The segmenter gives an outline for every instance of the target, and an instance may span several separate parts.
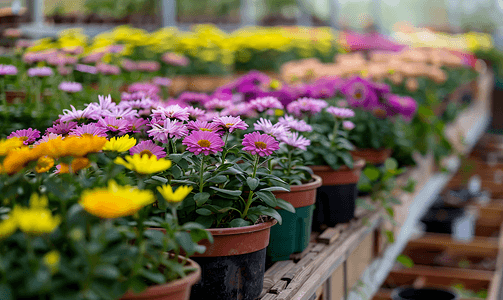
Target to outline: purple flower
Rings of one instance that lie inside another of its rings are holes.
[[[238,116],[242,116],[251,117],[249,118],[255,117],[258,115],[256,111],[251,109],[249,103],[243,102],[234,105],[221,111],[222,116],[223,115]]]
[[[17,68],[15,66],[11,65],[0,65],[0,74],[1,76],[10,75],[16,75],[18,72]]]
[[[104,110],[102,111],[102,115],[103,117],[124,118],[132,118],[139,117],[139,115],[138,111],[131,108],[117,107],[113,107],[112,109],[108,110]]]
[[[48,133],[40,138],[39,140],[34,143],[34,145],[38,145],[40,144],[48,141],[54,139],[61,137],[62,139],[62,135],[57,134],[53,133]]]
[[[77,122],[73,122],[69,121],[71,122],[54,122],[52,127],[51,127],[46,130],[46,134],[52,134],[65,135],[69,133],[69,132],[74,128],[79,124]]]
[[[215,99],[217,98],[210,100],[205,103],[204,104],[205,109],[210,110],[221,110],[232,107],[232,101],[226,100]]]
[[[120,73],[121,72],[119,67],[117,66],[103,63],[99,63],[96,67],[97,72],[98,72],[105,75],[119,75]]]
[[[166,77],[154,77],[152,81],[155,85],[161,86],[168,87],[170,86],[172,81],[168,78]]]
[[[188,130],[205,131],[213,132],[217,133],[221,128],[218,124],[205,121],[201,121],[197,120],[198,121],[190,121],[187,125]]]
[[[341,91],[347,98],[348,103],[353,107],[361,107],[369,110],[373,110],[379,103],[377,94],[375,90],[370,82],[359,77],[354,77],[345,84]]]
[[[149,98],[143,98],[138,100],[122,101],[117,105],[117,108],[124,109],[128,109],[126,108],[139,110],[144,109],[150,109],[154,106],[154,102]]]
[[[280,140],[284,143],[292,147],[300,149],[305,151],[307,149],[306,147],[310,145],[310,140],[302,136],[297,132],[293,132],[293,133],[290,132],[287,134],[282,138]]]
[[[212,132],[206,131],[193,131],[190,135],[185,138],[182,143],[183,145],[187,146],[187,150],[194,153],[198,155],[202,152],[204,155],[215,154],[218,152],[222,151],[222,147],[224,146],[224,142],[218,134]]]
[[[187,108],[183,108],[178,105],[171,105],[167,107],[164,107],[158,106],[157,109],[152,110],[152,117],[157,118],[159,118],[163,120],[166,119],[177,119],[181,121],[185,121],[189,119],[189,113]]]
[[[147,129],[148,120],[141,118],[127,118],[128,123],[126,132],[132,132],[137,133]]]
[[[169,65],[178,66],[187,66],[190,62],[188,58],[182,55],[177,54],[172,52],[168,52],[162,55],[162,61]]]
[[[262,112],[266,110],[273,109],[282,109],[284,108],[280,101],[277,98],[273,97],[264,97],[262,98],[258,98],[253,100],[249,102],[250,108],[257,110],[258,112]]]
[[[258,155],[262,157],[271,155],[275,151],[279,149],[279,142],[269,135],[265,134],[261,134],[258,132],[254,132],[247,134],[245,134],[242,142],[243,150],[248,152],[253,155]]]
[[[189,113],[189,118],[195,120],[199,119],[204,116],[206,112],[203,110],[202,109],[191,106],[189,106],[188,105],[187,110]]]
[[[53,71],[51,68],[47,67],[41,67],[39,68],[32,68],[28,69],[27,73],[29,77],[44,77],[51,76],[53,75]]]
[[[159,146],[155,144],[150,140],[146,140],[148,141],[143,141],[134,146],[129,150],[131,156],[135,154],[140,154],[141,157],[145,154],[149,156],[155,155],[158,158],[164,158],[166,155],[166,151],[165,153],[164,148]]]
[[[66,67],[62,65],[61,65],[57,67],[57,70],[60,75],[65,76],[66,76],[72,73],[72,69],[70,67]]]
[[[212,121],[216,118],[220,117],[222,115],[219,112],[215,111],[208,111],[198,120],[205,121]]]
[[[23,142],[24,145],[28,145],[32,143],[38,138],[40,137],[40,131],[36,129],[28,128],[29,129],[25,129],[17,130],[11,133],[7,138],[11,138],[16,137],[20,138]]]
[[[64,122],[76,120],[77,121],[87,119],[91,119],[95,120],[99,119],[100,115],[100,112],[94,107],[90,105],[88,106],[83,110],[77,110],[73,105],[69,105],[72,109],[73,110],[63,109],[63,115],[59,115],[61,122]]]
[[[128,86],[128,92],[132,93],[141,91],[150,94],[157,94],[160,92],[160,88],[156,85],[151,83],[145,82],[138,82],[132,84]]]
[[[213,119],[213,120],[217,125],[222,127],[225,131],[228,131],[232,133],[235,129],[240,129],[244,130],[249,127],[247,126],[249,125],[242,121],[240,117],[226,116],[222,116],[224,117],[217,117]]]
[[[294,118],[294,117],[286,115],[286,116],[279,118],[278,123],[286,126],[293,130],[297,131],[302,132],[312,131],[312,127],[303,120],[299,120]]]
[[[350,118],[355,116],[355,112],[353,110],[346,108],[340,108],[331,106],[331,107],[326,108],[326,112],[330,113],[332,115],[337,118],[343,119]]]
[[[76,127],[71,130],[69,135],[74,136],[78,136],[93,135],[102,137],[106,137],[107,128],[104,128],[96,123],[91,123],[89,124],[84,124]]]
[[[136,63],[134,61],[127,59],[123,59],[121,63],[122,68],[129,72],[135,71],[136,69]]]
[[[96,74],[97,74],[98,71],[96,67],[88,65],[82,64],[76,64],[75,66],[75,70],[83,73]]]
[[[84,57],[83,57],[82,61],[85,63],[96,63],[102,59],[102,57],[106,54],[103,52],[95,52],[97,53],[92,53]]]
[[[137,71],[150,72],[155,72],[159,70],[160,68],[160,63],[156,61],[138,61],[136,65],[136,69]]]
[[[128,125],[128,121],[124,119],[117,119],[116,117],[106,116],[108,117],[101,118],[99,119],[97,124],[101,127],[106,129],[107,131],[118,132],[127,132]]]
[[[284,124],[277,123],[273,125],[271,121],[267,119],[261,118],[256,122],[254,124],[254,129],[262,131],[267,134],[272,136],[279,140],[286,136],[289,131],[289,127],[284,125]]]
[[[157,123],[156,120],[152,120],[150,124],[152,128],[146,133],[155,140],[162,143],[167,143],[169,138],[181,138],[187,135],[188,131],[187,127],[180,121],[176,120],[165,119],[162,124],[162,125]]]
[[[342,125],[344,129],[349,131],[353,129],[354,129],[355,125],[353,122],[349,121],[344,121],[343,120]]]
[[[393,94],[389,94],[385,97],[386,101],[385,103],[389,109],[390,109],[394,112],[402,115],[405,120],[409,122],[413,118],[416,113],[418,107],[417,103],[413,98],[409,97],[401,97],[397,95]]]
[[[300,118],[305,114],[310,115],[314,115],[321,112],[322,109],[328,105],[326,101],[317,99],[309,98],[301,98],[295,101],[294,101],[287,105],[287,111],[292,114]]]
[[[183,93],[179,95],[178,100],[180,100],[187,103],[192,105],[196,104],[200,104],[202,105],[208,101],[210,100],[209,96],[203,93],[187,92],[183,92]]]
[[[82,90],[82,86],[80,83],[76,82],[61,82],[59,86],[58,85],[59,90],[61,90],[70,93],[74,93],[79,92]]]

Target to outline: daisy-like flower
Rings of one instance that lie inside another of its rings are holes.
[[[214,154],[223,150],[224,142],[218,134],[212,132],[206,131],[194,131],[184,139],[182,143],[183,145],[187,146],[187,150],[194,153],[198,156],[201,152],[205,155]]]
[[[126,132],[138,133],[147,129],[148,120],[141,118],[127,118],[128,123]]]
[[[79,204],[88,212],[93,215],[103,218],[115,218],[133,215],[145,206],[154,202],[155,198],[153,192],[149,190],[140,190],[131,186],[119,186],[115,181],[110,180],[107,188],[97,188],[92,190],[84,191],[80,199]]]
[[[302,136],[297,132],[292,132],[294,133],[288,132],[280,141],[292,147],[300,149],[305,151],[307,149],[306,147],[310,145],[310,140]]]
[[[58,87],[59,90],[69,93],[74,93],[79,92],[82,90],[82,86],[80,83],[76,82],[61,82],[59,86]]]
[[[410,121],[416,113],[418,107],[417,103],[413,98],[409,97],[401,97],[397,95],[393,94],[389,94],[385,97],[387,106],[396,113],[401,114],[406,121]]]
[[[128,121],[125,119],[118,119],[114,117],[113,117],[108,116],[104,118],[100,118],[97,123],[99,127],[100,126],[108,131],[116,132],[123,131],[127,131],[128,125]]]
[[[102,111],[115,109],[114,108],[118,105],[112,100],[110,93],[109,95],[105,97],[104,95],[98,95],[98,101],[97,103],[95,102],[89,104],[88,106],[93,106]]]
[[[316,99],[310,98],[301,98],[295,101],[294,101],[287,105],[287,109],[288,113],[292,114],[298,117],[302,117],[304,114],[313,115],[320,113],[322,109],[328,106],[327,102],[323,100]]]
[[[165,153],[164,148],[157,145],[150,140],[146,140],[148,141],[143,141],[139,143],[135,146],[129,149],[130,155],[133,156],[134,154],[138,154],[141,156],[146,155],[150,156],[154,155],[158,158],[164,158],[166,155],[166,151]]]
[[[177,119],[181,121],[185,121],[189,119],[189,113],[187,108],[183,108],[178,105],[171,105],[167,107],[164,107],[158,106],[157,109],[152,110],[152,117],[157,118],[159,118],[163,120],[166,119]]]
[[[271,109],[282,109],[284,108],[280,101],[275,97],[264,97],[262,98],[257,98],[249,102],[249,106],[253,109],[259,111],[257,112],[262,112]]]
[[[128,118],[132,118],[139,117],[139,115],[138,111],[131,108],[115,107],[109,110],[103,110],[102,112],[102,116],[104,117],[121,118],[125,119]]]
[[[6,155],[12,150],[19,148],[23,146],[23,142],[21,139],[17,138],[12,138],[8,139],[1,139],[0,142],[0,156],[4,156]]]
[[[243,150],[248,152],[253,155],[258,155],[262,157],[271,155],[275,151],[279,149],[279,142],[269,135],[265,134],[261,134],[258,132],[254,132],[247,134],[245,134],[242,142]]]
[[[46,133],[46,134],[39,139],[39,140],[34,143],[34,145],[38,145],[38,144],[46,142],[50,140],[58,138],[62,138],[62,136],[58,134],[52,133]]]
[[[32,68],[28,69],[27,73],[29,77],[46,77],[51,76],[54,74],[51,68],[47,67],[42,67],[38,68]]]
[[[176,120],[165,119],[161,125],[157,124],[155,120],[152,120],[150,124],[153,128],[151,130],[147,131],[148,135],[156,141],[163,143],[167,143],[169,138],[174,138],[178,139],[183,137],[187,135],[188,131],[187,127],[180,121]]]
[[[220,126],[226,131],[232,132],[237,129],[241,129],[244,130],[248,128],[248,124],[247,124],[243,121],[242,121],[240,117],[227,116],[223,116],[221,117],[217,117],[213,119],[214,123],[219,126]]]
[[[343,121],[342,125],[344,129],[349,131],[353,129],[354,129],[355,125],[353,122],[349,121]]]
[[[159,70],[160,68],[160,63],[156,61],[138,61],[136,65],[136,70],[146,72],[155,72]]]
[[[354,111],[350,109],[346,108],[340,108],[331,106],[326,109],[326,111],[335,117],[340,119],[344,119],[354,117],[355,115]]]
[[[371,110],[379,104],[378,95],[370,82],[366,80],[359,77],[354,77],[345,84],[341,91],[347,98],[348,103],[353,107],[362,107]]]
[[[252,109],[250,109],[250,104],[245,102],[241,102],[243,103],[238,103],[229,108],[227,108],[221,111],[221,115],[236,116],[244,116],[252,118],[257,116],[258,115],[256,111]]]
[[[34,142],[35,142],[36,139],[40,137],[40,131],[36,129],[28,128],[29,129],[25,129],[17,130],[11,133],[7,138],[9,139],[15,137],[16,137],[22,140],[24,145],[28,145]]]
[[[17,68],[15,66],[11,65],[0,65],[0,76],[12,75],[16,75],[18,72]]]
[[[154,77],[152,81],[155,85],[167,87],[171,85],[171,79],[170,79],[166,77]]]
[[[96,67],[90,65],[80,64],[76,64],[75,66],[75,70],[84,73],[93,74],[97,74],[97,72],[98,72]]]
[[[228,100],[224,100],[213,98],[215,99],[210,100],[205,103],[204,104],[205,109],[210,110],[215,110],[219,111],[224,109],[232,107],[232,101]]]
[[[161,172],[166,170],[171,167],[171,161],[163,158],[158,159],[156,156],[150,156],[146,154],[142,155],[138,154],[134,154],[133,156],[126,156],[124,160],[122,157],[118,157],[113,161],[117,164],[122,165],[129,169],[141,174],[151,174]]]
[[[44,173],[50,170],[54,165],[54,159],[50,157],[46,156],[42,157],[41,157],[37,160],[37,164],[35,167],[35,171],[38,173]]]
[[[210,99],[209,96],[203,93],[187,92],[183,92],[183,93],[179,95],[178,100],[180,100],[184,102],[192,105],[195,104],[199,104],[203,105],[205,103]]]
[[[189,186],[181,186],[177,188],[175,192],[173,192],[172,187],[169,185],[158,186],[157,189],[159,192],[168,203],[178,203],[184,200],[192,190],[193,188]]]
[[[303,132],[312,131],[312,127],[303,120],[299,120],[294,118],[294,117],[287,115],[279,118],[278,123],[287,126],[292,130]]]
[[[119,67],[117,66],[103,63],[99,63],[96,67],[98,73],[100,73],[106,75],[119,75],[121,72]]]
[[[189,130],[206,131],[213,132],[217,133],[218,130],[221,130],[221,127],[219,125],[205,121],[189,121],[188,125],[187,123],[187,127]]]
[[[189,113],[189,119],[196,120],[197,120],[204,116],[206,112],[203,110],[202,109],[191,106],[189,106],[188,105],[187,110]]]
[[[88,106],[83,110],[77,110],[73,105],[69,105],[72,109],[73,110],[63,109],[63,115],[59,115],[60,120],[61,122],[74,121],[86,120],[87,119],[98,120],[100,117],[100,112],[93,106]]]
[[[94,136],[105,137],[108,135],[106,134],[108,129],[101,126],[96,123],[91,123],[89,124],[84,124],[76,127],[72,129],[71,130],[69,134],[71,136]]]
[[[289,128],[283,124],[277,123],[273,125],[271,121],[267,119],[261,118],[255,123],[254,124],[254,129],[257,130],[263,131],[265,133],[270,135],[279,140],[280,140],[286,136],[288,132]]]
[[[71,122],[62,122],[58,121],[54,122],[52,127],[48,128],[45,133],[50,133],[54,134],[65,135],[69,133],[71,129],[76,128],[78,124],[79,123],[70,121]]]
[[[164,62],[169,65],[178,66],[187,66],[190,62],[188,58],[182,55],[171,52],[166,52],[168,53],[163,54],[161,58],[163,62]]]
[[[120,152],[124,152],[131,149],[136,143],[136,139],[133,137],[131,137],[127,134],[121,137],[114,137],[107,141],[103,149],[104,150]]]
[[[154,102],[149,98],[144,98],[140,99],[126,101],[122,100],[117,106],[117,108],[124,109],[134,109],[138,110],[143,109],[149,109],[153,106]]]

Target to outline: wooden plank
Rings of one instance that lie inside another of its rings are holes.
[[[274,294],[278,294],[283,290],[285,289],[288,283],[288,282],[284,280],[280,280],[270,289],[269,293]]]
[[[316,244],[316,245],[311,251],[311,252],[318,253],[325,249],[326,247],[326,245],[322,244]]]
[[[343,265],[341,265],[334,271],[327,282],[329,286],[327,291],[331,294],[329,299],[334,300],[338,300],[342,299],[345,295],[345,289],[344,284],[345,286],[344,273],[344,269]]]
[[[261,296],[265,295],[269,290],[271,288],[281,279],[283,275],[287,273],[291,268],[295,266],[295,263],[292,261],[280,261],[278,262],[277,262],[266,271],[264,277],[264,282],[262,291]]]
[[[327,228],[317,239],[319,243],[328,244],[330,244],[336,240],[340,235],[340,230],[339,230],[335,228]]]
[[[277,296],[276,294],[272,294],[268,293],[264,295],[261,299],[262,300],[274,300],[278,297]]]
[[[315,253],[310,253],[307,255],[302,259],[292,268],[284,275],[282,276],[281,280],[284,280],[289,282],[293,280],[297,275],[301,273],[306,266],[307,265],[314,259],[317,254]]]
[[[310,252],[317,244],[315,243],[309,243],[305,250],[299,253],[294,253],[290,255],[290,259],[296,262],[300,260]]]
[[[482,256],[487,256],[496,257],[498,253],[498,239],[489,237],[476,237],[470,242],[466,242],[453,240],[449,234],[443,234],[429,233],[408,243],[408,248],[424,247],[431,246],[438,248],[442,248],[454,254],[460,254]]]
[[[347,266],[346,274],[347,280],[347,290],[351,290],[367,267],[371,263],[373,256],[373,237],[371,234],[367,236],[349,256],[346,262]]]
[[[503,222],[500,227],[500,233],[498,245],[499,249],[498,250],[498,254],[496,266],[496,270],[493,277],[489,288],[487,300],[496,300],[501,292],[502,279],[503,265]]]

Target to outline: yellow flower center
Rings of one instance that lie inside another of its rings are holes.
[[[255,147],[259,148],[260,149],[265,149],[267,148],[267,144],[263,142],[259,141],[257,142],[255,142]]]
[[[211,142],[207,140],[206,140],[202,139],[204,140],[200,140],[196,143],[200,146],[203,147],[209,147],[211,146]]]
[[[232,126],[235,124],[231,123],[226,123],[225,125],[227,128]]]
[[[149,156],[147,157],[150,157],[154,154],[149,150],[146,149],[140,152],[140,156],[147,155]]]
[[[23,136],[18,138],[20,139],[20,140],[24,142],[25,141],[29,138],[27,136]]]
[[[207,131],[212,132],[212,130],[207,128],[200,128],[201,131]]]
[[[115,129],[118,129],[118,126],[110,125],[108,125],[106,126],[111,127]]]
[[[355,98],[358,99],[362,98],[362,93],[359,91],[355,93]]]
[[[80,136],[82,137],[93,137],[93,135],[88,133],[85,133]]]

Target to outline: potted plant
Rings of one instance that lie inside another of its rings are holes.
[[[204,252],[204,247],[196,244],[203,238],[209,238],[205,230],[197,223],[178,225],[175,214],[168,214],[158,222],[169,234],[148,230],[144,221],[154,207],[152,203],[163,199],[144,187],[140,176],[138,181],[130,180],[122,175],[124,168],[111,160],[106,153],[100,152],[107,142],[106,138],[97,136],[43,138],[39,140],[28,133],[25,137],[15,137],[0,141],[1,180],[5,183],[0,188],[3,198],[0,208],[0,250],[3,267],[1,274],[3,290],[13,298],[25,298],[42,297],[50,299],[65,297],[75,299],[102,298],[119,299],[148,299],[153,296],[160,296],[171,299],[188,299],[190,288],[200,278],[200,268],[195,262],[179,255],[181,251],[189,255],[197,251]],[[157,161],[157,167],[166,168],[167,161]]]
[[[280,147],[276,155],[278,157],[270,161],[270,169],[274,175],[282,179],[290,185],[290,191],[275,191],[274,193],[277,198],[285,200],[295,208],[295,213],[286,210],[280,209],[278,211],[282,218],[282,224],[277,224],[271,228],[271,235],[267,252],[270,261],[288,260],[291,254],[297,252],[302,252],[309,244],[312,227],[312,220],[316,198],[316,189],[322,185],[321,177],[312,174],[312,170],[306,166],[302,156],[303,151],[306,151],[306,147],[310,145],[310,141],[304,137],[295,130],[295,125],[291,126],[287,123],[277,123],[273,125],[271,121],[261,117],[254,125],[255,129],[278,138],[281,142]]]

